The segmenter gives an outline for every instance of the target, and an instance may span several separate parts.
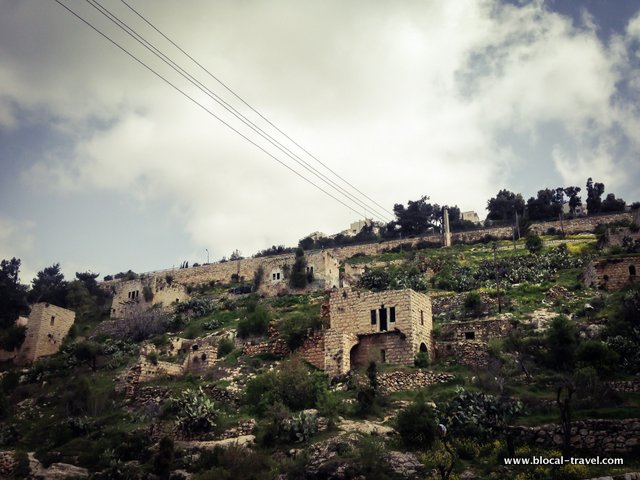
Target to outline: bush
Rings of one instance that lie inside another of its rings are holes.
[[[386,290],[389,286],[391,282],[390,275],[386,271],[379,269],[372,269],[364,272],[358,282],[359,287],[374,291],[379,291]]]
[[[541,238],[537,234],[530,233],[526,238],[525,242],[525,246],[528,251],[532,254],[537,254],[542,251],[543,243]]]
[[[547,357],[547,361],[550,367],[558,371],[568,371],[574,368],[577,344],[577,334],[575,324],[564,317],[556,317],[551,323],[546,335]]]
[[[240,320],[237,331],[239,337],[244,338],[253,335],[263,335],[267,333],[269,323],[271,319],[270,313],[263,305],[257,305],[254,311],[247,316],[247,317]]]
[[[416,356],[414,361],[414,365],[418,368],[428,368],[429,366],[429,357],[428,352],[419,352]]]
[[[217,358],[223,358],[234,350],[235,346],[234,341],[228,338],[222,338],[218,344],[217,353]]]
[[[277,369],[259,375],[248,381],[245,396],[245,403],[259,414],[263,414],[271,406],[278,402],[295,411],[315,407],[321,390],[326,388],[327,382],[325,376],[319,373],[311,373],[299,358],[295,357],[281,363]]]
[[[436,423],[433,410],[426,404],[422,395],[420,394],[412,404],[397,415],[396,422],[396,428],[405,445],[409,448],[413,448],[428,449],[434,443],[436,436]]]
[[[464,305],[465,311],[477,317],[481,315],[484,307],[481,296],[478,292],[469,292],[466,296],[464,301]]]
[[[608,344],[595,340],[586,340],[580,344],[577,350],[576,355],[579,365],[585,367],[593,367],[597,371],[599,375],[604,377],[609,376],[618,368],[619,356],[616,352],[609,348]]]
[[[172,439],[165,436],[160,439],[158,451],[154,457],[152,471],[162,479],[169,478],[173,461],[174,453],[174,443]]]
[[[176,398],[172,399],[176,408],[179,427],[185,432],[191,434],[208,432],[216,426],[217,410],[214,403],[209,397],[205,395],[200,386],[198,390],[188,389],[184,391]]]
[[[278,327],[279,332],[285,339],[290,350],[294,350],[302,346],[310,331],[321,328],[322,323],[320,317],[316,315],[303,314],[298,312],[285,318],[285,319],[281,321]]]
[[[143,288],[143,297],[145,301],[146,302],[150,302],[153,300],[154,296],[153,290],[148,286],[145,285]]]
[[[456,452],[461,459],[466,460],[472,460],[478,457],[480,450],[478,444],[474,440],[470,439],[460,439],[455,442],[455,448]]]

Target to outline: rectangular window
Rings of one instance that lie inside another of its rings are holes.
[[[389,318],[390,322],[395,322],[395,307],[390,307],[390,314]]]
[[[475,332],[471,331],[472,332],[465,332],[465,339],[468,340],[474,340],[475,338]]]
[[[277,275],[277,280],[280,280],[281,276],[281,275],[279,272],[275,275]]]
[[[376,310],[371,310],[370,315],[371,321],[371,325],[376,325],[377,321],[377,319]]]
[[[50,323],[51,327],[52,326],[54,325],[55,317],[56,316],[51,316]]]
[[[386,362],[386,351],[383,349],[381,349],[380,354],[381,362],[384,363]]]
[[[272,280],[276,280],[276,275],[274,272],[272,275]]]
[[[421,309],[420,311],[420,324],[423,325],[424,325],[424,313]]]

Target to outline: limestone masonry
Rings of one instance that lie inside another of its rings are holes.
[[[341,289],[331,293],[330,302],[330,327],[325,331],[324,348],[324,368],[329,375],[346,374],[351,368],[365,365],[369,360],[400,365],[413,365],[415,356],[419,352],[428,352],[433,359],[432,334],[432,318],[431,305],[428,296],[411,290],[372,292],[359,292],[348,289]]]
[[[69,331],[75,320],[75,312],[46,303],[39,303],[32,306],[27,325],[26,337],[15,359],[15,363],[19,365],[30,363],[41,357],[56,354],[59,350],[63,340]]]

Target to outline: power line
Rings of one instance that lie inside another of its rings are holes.
[[[333,189],[360,207],[370,211],[378,216],[383,220],[390,221],[386,215],[379,212],[338,185],[279,142],[213,92],[143,37],[137,32],[96,0],[86,0],[92,7],[98,11],[170,67],[237,118],[286,155]]]
[[[192,56],[165,34],[143,15],[124,0],[120,1],[158,33],[211,77],[242,103],[270,125],[277,131],[299,148],[310,157],[319,163],[342,181],[364,197],[380,208],[385,212],[390,213],[387,209],[374,200],[345,179],[302,146],[279,128],[260,112],[247,102],[238,94]]]
[[[104,38],[148,70],[184,96],[237,134],[286,168],[330,197],[360,216],[360,212],[354,209],[335,196],[328,192],[282,161],[270,152],[225,121],[205,106],[173,83],[125,48],[78,14],[59,0],[53,0]]]

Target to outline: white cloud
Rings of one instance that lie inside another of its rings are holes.
[[[457,203],[462,209],[475,209],[482,215],[487,199],[534,159],[517,157],[509,135],[529,135],[532,144],[548,143],[549,155],[539,169],[556,169],[563,182],[575,184],[591,176],[614,186],[630,182],[621,172],[634,166],[638,145],[639,110],[616,100],[621,78],[635,86],[638,72],[626,64],[633,51],[628,38],[638,38],[640,17],[634,17],[626,31],[627,39],[605,45],[597,38],[595,20],[584,12],[582,28],[574,27],[569,19],[548,11],[541,1],[518,7],[489,1],[374,4],[361,2],[198,2],[176,12],[174,3],[158,2],[140,7],[153,21],[313,153],[387,207],[428,194],[437,203]],[[139,214],[151,220],[166,214],[189,233],[195,252],[205,247],[227,254],[236,247],[247,253],[278,243],[291,243],[312,230],[338,231],[358,216],[321,194],[212,119],[56,6],[21,1],[0,18],[0,85],[0,127],[16,124],[12,104],[39,114],[72,140],[71,154],[49,155],[26,174],[39,186],[72,195],[81,191],[109,191],[132,200]],[[210,99],[196,92],[198,101],[239,125]],[[232,97],[202,73],[200,78],[231,102]],[[622,136],[632,146],[622,154],[613,139]],[[160,201],[173,205],[166,213],[153,210]],[[551,140],[544,135],[550,124],[558,134]],[[194,91],[170,72],[170,79]],[[107,4],[125,14],[120,4]],[[532,185],[529,194],[546,185]]]

